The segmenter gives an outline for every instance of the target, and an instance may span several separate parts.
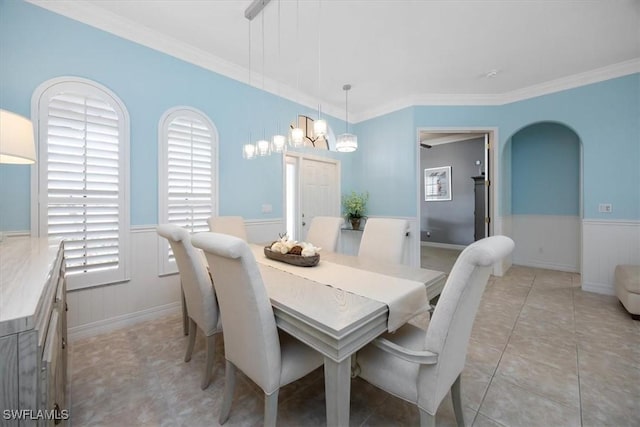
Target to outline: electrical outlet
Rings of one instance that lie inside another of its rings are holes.
[[[272,205],[270,204],[263,204],[262,207],[262,213],[271,213],[272,211]]]
[[[599,204],[599,212],[602,213],[611,213],[612,211],[612,204],[608,203],[601,203],[603,204]]]

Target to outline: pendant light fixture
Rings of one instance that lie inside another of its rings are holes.
[[[321,0],[318,0],[318,35],[317,33],[318,41],[318,76],[317,91],[318,99],[320,99],[321,93],[321,69],[322,65],[321,60],[321,29],[322,15]],[[319,102],[318,107],[318,118],[314,121],[313,125],[314,139],[323,138],[327,135],[328,129],[328,125],[326,120],[322,119],[321,114],[321,105]]]
[[[336,146],[336,150],[339,152],[351,152],[356,151],[358,147],[357,136],[348,132],[348,128],[349,124],[348,119],[348,92],[351,88],[351,84],[346,84],[342,87],[345,92],[345,118],[346,132],[342,134],[337,137]]]
[[[299,121],[297,117],[295,124],[291,129],[290,136],[290,143],[292,147],[300,147],[304,144],[304,140],[305,134],[302,128],[300,128]],[[300,52],[300,46],[299,27],[300,23],[299,10],[299,0],[296,0],[296,43],[297,47],[295,51]],[[302,55],[297,55],[296,62],[296,90],[299,91],[299,77],[300,59]]]
[[[252,143],[251,134],[249,131],[249,142],[244,144],[242,150],[242,154],[244,159],[254,159],[256,156],[256,145]],[[249,46],[248,53],[249,51],[249,64],[248,68],[249,70],[249,74],[248,79],[249,87],[251,87],[251,76],[252,78],[251,69],[252,62],[251,39],[251,20],[249,20],[248,32]],[[248,103],[247,108],[247,113],[246,115],[249,119],[247,125],[250,126],[250,115],[251,103]]]

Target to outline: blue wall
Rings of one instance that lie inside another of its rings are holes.
[[[501,174],[505,187],[498,189],[502,197],[501,216],[512,213],[513,193],[523,191],[518,187],[511,188],[511,155],[503,156],[503,150],[512,148],[507,143],[515,133],[526,126],[541,122],[558,122],[575,131],[582,145],[583,153],[583,192],[584,218],[640,220],[640,73],[581,87],[500,106],[417,106],[360,123],[356,126],[363,149],[358,152],[358,163],[362,165],[376,164],[382,159],[389,158],[395,173],[390,183],[388,176],[379,176],[373,173],[355,177],[354,186],[363,189],[376,189],[376,195],[384,200],[379,202],[372,197],[370,215],[382,214],[414,217],[417,211],[416,204],[417,186],[420,182],[415,169],[417,136],[416,129],[422,127],[442,128],[451,127],[482,128],[497,128]],[[566,215],[567,209],[563,194],[547,200],[546,214]],[[598,203],[613,203],[613,212],[609,214],[598,212]],[[384,127],[397,130],[396,138],[378,130]],[[407,150],[405,154],[393,153],[387,145]],[[406,118],[413,110],[413,123]],[[370,144],[370,149],[363,148]]]
[[[0,0],[0,107],[30,117],[31,96],[37,86],[51,78],[68,75],[92,79],[114,91],[125,103],[131,117],[131,225],[155,224],[157,219],[157,125],[162,112],[177,105],[190,105],[206,113],[216,125],[220,139],[220,213],[241,215],[247,218],[282,218],[282,161],[275,156],[248,162],[241,158],[241,147],[251,131],[254,136],[262,134],[263,116],[267,134],[275,133],[278,122],[282,128],[298,114],[314,115],[313,111],[269,94],[263,102],[263,92],[223,76],[23,2]],[[417,210],[417,127],[498,127],[501,156],[511,137],[522,128],[537,122],[559,122],[574,130],[582,143],[584,160],[584,218],[640,219],[640,73],[628,76],[501,106],[420,106],[408,108],[356,124],[353,129],[359,138],[359,151],[349,154],[327,153],[342,162],[342,191],[371,191],[369,214],[415,217]],[[25,230],[29,228],[29,167],[0,165],[0,230]],[[502,215],[511,212],[509,193],[520,191],[509,184],[500,191],[509,203],[502,206]],[[597,213],[598,203],[613,203],[613,214]],[[563,212],[553,208],[563,206],[560,199],[549,199],[550,213]],[[329,117],[332,127],[340,134],[345,123]],[[272,204],[273,212],[265,215],[260,212],[262,203]],[[502,175],[507,177],[512,166],[504,160]],[[256,111],[248,107],[266,102],[266,108]]]
[[[580,146],[578,136],[567,127],[554,123],[542,123],[528,126],[512,136],[512,214],[565,215],[579,216],[579,202]]]
[[[25,2],[0,0],[0,107],[30,117],[31,100],[34,90],[42,83],[52,78],[63,76],[76,76],[91,79],[109,88],[121,98],[129,113],[131,122],[130,171],[131,225],[157,224],[158,197],[157,142],[158,122],[163,113],[170,108],[181,105],[195,107],[209,116],[216,126],[219,134],[219,196],[220,214],[233,214],[262,219],[282,217],[282,161],[280,155],[248,161],[241,158],[241,147],[251,131],[254,139],[266,132],[266,136],[276,133],[278,124],[284,131],[299,113],[314,116],[314,111],[162,53],[66,18]],[[30,203],[29,167],[0,165],[0,230],[28,230]],[[330,125],[337,130],[344,129],[344,121],[327,116]],[[263,214],[260,207],[264,203],[272,204],[273,213]],[[324,152],[329,156],[341,159],[349,155]],[[308,150],[318,155],[323,152]]]

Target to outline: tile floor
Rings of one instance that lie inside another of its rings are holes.
[[[491,279],[483,298],[472,332],[462,384],[465,424],[475,426],[640,426],[640,322],[631,320],[615,298],[580,291],[579,275],[513,266],[505,277]],[[208,426],[217,424],[223,389],[224,365],[222,339],[218,340],[212,383],[207,390],[200,390],[200,376],[204,361],[203,338],[198,337],[194,358],[188,363],[182,362],[186,341],[179,316],[170,316],[111,333],[74,342],[70,349],[70,393],[71,425],[76,426],[116,425],[121,426]],[[351,424],[355,426],[418,425],[418,412],[414,407],[371,386],[360,379],[352,381]],[[322,426],[326,423],[323,374],[321,368],[307,377],[281,389],[279,401],[278,426]],[[240,377],[228,426],[261,425],[263,406],[262,392],[245,377]],[[452,405],[447,395],[437,412],[437,426],[454,425]]]

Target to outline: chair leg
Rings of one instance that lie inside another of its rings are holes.
[[[210,336],[206,337],[206,358],[204,372],[201,387],[202,390],[206,389],[210,383],[211,372],[213,365],[215,353],[215,334]]]
[[[420,426],[423,427],[435,427],[435,415],[432,415],[428,413],[422,409],[419,409],[420,415]]]
[[[264,427],[276,427],[277,416],[278,400],[279,390],[277,390],[270,395],[265,395],[265,404]]]
[[[186,301],[183,289],[181,285],[181,297],[182,317],[183,329],[183,333],[185,336],[188,335],[188,318],[189,320],[188,313],[186,303]]]
[[[189,318],[189,332],[188,343],[186,352],[185,357],[185,362],[190,362],[193,351],[197,332],[197,325],[193,319]]]
[[[464,427],[464,421],[462,408],[461,395],[461,373],[456,379],[453,384],[451,388],[451,393],[453,404],[454,412],[458,427]]]
[[[228,420],[231,408],[234,391],[235,387],[236,367],[232,363],[227,360],[225,367],[225,386],[221,411],[219,420],[220,424],[224,424]]]

